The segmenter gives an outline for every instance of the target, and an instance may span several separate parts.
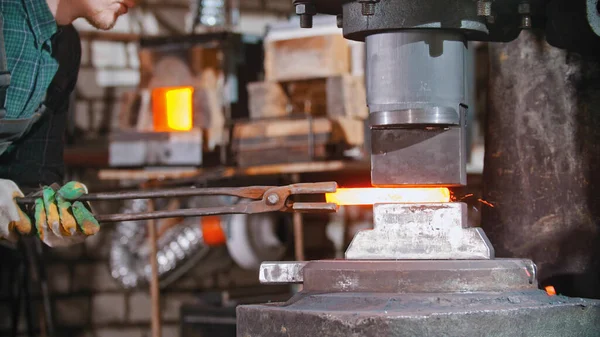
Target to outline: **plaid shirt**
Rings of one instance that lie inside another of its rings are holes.
[[[58,68],[58,63],[52,55],[52,37],[57,31],[57,24],[45,0],[0,0],[0,11],[4,19],[3,29],[8,69],[11,74],[11,83],[8,89],[6,101],[7,118],[27,118],[33,115],[44,99],[48,88]]]
[[[8,67],[12,78],[7,94],[6,102],[7,118],[27,118],[34,114],[43,102],[48,107],[47,111],[28,133],[15,142],[0,158],[0,178],[13,180],[22,188],[36,188],[42,185],[49,185],[55,182],[61,183],[64,175],[63,150],[64,146],[63,138],[66,125],[70,96],[75,86],[78,74],[81,52],[81,46],[78,34],[72,26],[58,28],[45,0],[0,0],[0,13],[3,17],[4,23],[3,29]]]

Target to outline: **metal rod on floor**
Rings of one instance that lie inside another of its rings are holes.
[[[294,212],[293,217],[293,227],[294,237],[295,257],[297,261],[305,261],[304,247],[303,218],[301,213]],[[296,173],[291,175],[291,179],[293,183],[299,183],[301,179],[299,174]]]
[[[152,319],[151,321],[152,337],[161,337],[161,325],[160,302],[160,293],[158,275],[157,246],[157,238],[156,219],[150,219],[147,224],[148,226],[149,237],[151,248],[150,260],[151,264],[151,276],[150,289],[152,305]],[[148,211],[151,212],[154,210],[154,200],[148,200]]]

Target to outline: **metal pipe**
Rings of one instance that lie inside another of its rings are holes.
[[[149,220],[147,224],[148,228],[151,251],[150,257],[151,271],[150,291],[152,304],[151,328],[153,337],[161,337],[161,326],[160,303],[160,294],[158,274],[158,260],[157,255],[158,251],[157,244],[157,235],[156,220]],[[148,210],[153,211],[155,207],[153,200],[148,200]]]
[[[304,242],[303,221],[302,214],[298,213],[293,213],[293,230],[294,234],[295,254],[295,259],[298,261],[305,261],[304,246]]]
[[[111,274],[125,289],[132,289],[142,285],[148,285],[152,277],[152,267],[150,261],[150,249],[146,245],[146,240],[149,235],[149,229],[145,221],[126,221],[117,224],[111,240],[110,265]],[[199,220],[195,218],[182,220],[181,224],[168,230],[158,239],[157,248],[159,286],[162,288],[166,287],[199,261],[204,258],[209,251],[209,247],[204,244],[201,228],[198,224]],[[126,202],[123,212],[128,213],[140,213],[149,211],[147,200],[132,200]]]

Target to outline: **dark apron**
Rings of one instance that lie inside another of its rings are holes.
[[[10,85],[11,75],[8,69],[4,41],[4,35],[2,31],[3,27],[3,17],[0,12],[0,155],[2,155],[13,142],[25,135],[44,113],[46,109],[43,103],[31,117],[19,119],[7,119],[5,106],[6,100],[6,95],[9,85]]]

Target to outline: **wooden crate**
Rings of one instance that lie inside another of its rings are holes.
[[[312,36],[280,40],[267,40],[264,45],[265,53],[265,77],[267,81],[288,81],[306,79],[323,78],[338,75],[349,74],[351,70],[350,49],[349,42],[340,34],[327,34],[329,35]]]
[[[296,81],[285,83],[286,90],[290,99],[292,113],[316,116],[327,116],[327,79],[312,79],[308,80]]]
[[[279,83],[273,82],[261,82],[251,83],[248,87],[250,102],[250,115],[251,119],[282,117],[292,114],[303,115],[338,117],[351,117],[365,120],[368,116],[368,109],[366,105],[366,97],[363,76],[342,75],[319,79],[303,80]]]
[[[343,75],[341,76],[331,77],[327,79],[326,88],[327,94],[326,99],[327,115],[331,117],[352,117],[362,119],[366,119],[369,113],[367,105],[364,78],[361,76]]]
[[[255,119],[279,117],[283,117],[288,115],[289,111],[288,107],[289,101],[288,97],[285,92],[283,87],[278,82],[255,82],[247,84],[247,88],[249,97],[249,113],[251,119]]]

